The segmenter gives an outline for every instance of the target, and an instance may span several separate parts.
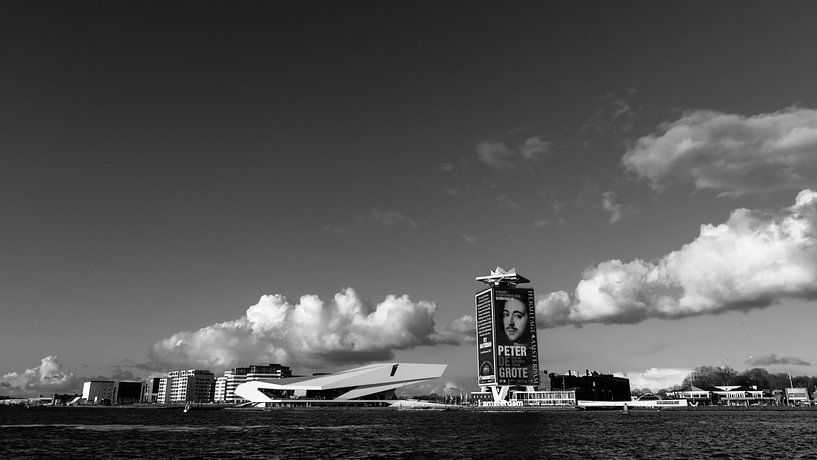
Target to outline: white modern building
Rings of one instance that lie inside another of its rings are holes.
[[[159,378],[159,385],[157,395],[156,402],[160,404],[165,404],[170,403],[170,399],[171,379],[167,377]]]
[[[227,379],[226,375],[221,377],[217,377],[215,381],[214,398],[214,402],[224,402],[226,399],[226,385]]]
[[[287,378],[275,382],[269,381],[254,381],[241,384],[235,390],[235,395],[260,406],[273,407],[320,406],[388,406],[396,402],[395,389],[443,376],[447,365],[440,364],[398,363],[383,363],[365,366],[330,374]]]
[[[224,376],[225,379],[223,399],[216,398],[217,401],[223,401],[231,403],[239,403],[246,402],[246,400],[235,394],[235,389],[240,385],[246,382],[276,380],[292,376],[291,370],[288,366],[284,366],[280,364],[269,364],[265,365],[252,365],[245,367],[239,367],[225,371]]]
[[[201,370],[191,369],[189,370],[175,370],[168,373],[168,377],[159,379],[157,399],[157,403],[161,404],[191,402],[213,402],[213,396],[215,379],[213,373],[208,370]]]

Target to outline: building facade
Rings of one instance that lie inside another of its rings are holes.
[[[117,386],[115,381],[111,380],[91,380],[83,383],[82,399],[89,404],[115,404],[117,397]]]
[[[240,367],[225,371],[224,376],[224,390],[223,399],[216,398],[217,401],[223,401],[231,403],[239,403],[246,402],[246,399],[240,397],[235,394],[235,389],[240,385],[247,382],[276,380],[284,378],[288,378],[292,376],[291,369],[287,366],[272,363],[265,365],[252,365],[245,367]]]
[[[585,375],[574,374],[570,372],[566,374],[556,374],[552,373],[548,375],[550,386],[545,390],[558,391],[575,391],[576,400],[591,401],[627,401],[631,399],[629,379],[608,374],[587,371]]]
[[[214,402],[224,402],[226,399],[226,384],[227,378],[224,376],[220,377],[215,379],[214,395]]]
[[[171,379],[167,377],[159,378],[159,385],[156,402],[159,404],[166,404],[170,403],[170,399]]]
[[[203,403],[213,401],[215,379],[213,373],[208,370],[201,370],[192,369],[188,370],[175,370],[168,373],[168,380],[165,386],[170,388],[166,392],[169,396],[168,403],[197,402]]]

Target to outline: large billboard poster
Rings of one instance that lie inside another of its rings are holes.
[[[535,300],[533,290],[528,288],[493,287],[475,295],[478,363],[478,384],[483,385],[539,385],[538,350],[535,319]]]
[[[532,288],[494,288],[494,318],[495,330],[497,383],[501,385],[539,385],[538,349],[536,335],[535,312],[535,300]]]
[[[478,380],[478,385],[493,385],[497,383],[496,376],[496,365],[494,357],[495,350],[492,289],[487,289],[475,295],[477,352]]]

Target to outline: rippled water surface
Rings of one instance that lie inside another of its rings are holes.
[[[586,412],[574,411],[510,413],[457,411],[434,412],[409,412],[377,409],[242,411],[192,411],[186,414],[177,410],[101,408],[0,408],[0,458],[234,458],[580,458],[817,458],[817,411],[746,412],[742,411],[632,412],[629,416],[616,412]]]

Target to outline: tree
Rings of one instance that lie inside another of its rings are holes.
[[[737,382],[738,372],[728,366],[713,367],[711,366],[701,366],[695,368],[684,380],[682,384],[684,387],[693,386],[704,388],[714,386],[733,385]]]
[[[736,384],[750,387],[754,386],[758,389],[770,389],[769,380],[769,372],[763,368],[752,368],[743,372],[737,377]]]

